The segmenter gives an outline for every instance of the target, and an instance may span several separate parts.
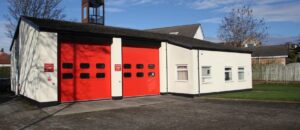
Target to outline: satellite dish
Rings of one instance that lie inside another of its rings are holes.
[[[99,7],[103,5],[104,5],[104,0],[89,0],[89,3],[90,7],[98,8]]]

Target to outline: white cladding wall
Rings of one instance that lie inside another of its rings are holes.
[[[113,41],[111,47],[111,81],[112,97],[118,97],[122,96],[122,71],[115,71],[115,65],[117,64],[122,66],[122,42],[121,38],[113,38]]]
[[[13,45],[11,51],[11,78],[10,76],[11,82],[11,90],[13,93],[14,91],[17,96],[16,90],[17,82],[17,72],[18,74],[17,70],[16,61],[16,57],[14,56],[16,56],[15,52],[16,54],[15,48],[18,43],[17,42],[18,40],[17,39],[13,41]]]
[[[161,46],[159,49],[159,69],[160,85],[160,92],[163,93],[167,93],[167,43],[162,41]]]
[[[39,102],[46,102],[57,101],[57,41],[57,33],[40,32],[35,29],[22,20],[20,24],[18,43],[19,43],[19,53],[20,53],[18,58],[19,66],[20,75],[12,75],[15,77],[19,77],[17,83],[12,87],[16,87],[19,83],[18,89],[18,93],[29,98],[35,100]],[[54,72],[44,72],[44,64],[47,63],[54,64]]]
[[[204,36],[202,28],[202,26],[198,26],[200,27],[198,28],[194,37],[196,39],[204,40]]]
[[[168,73],[168,92],[173,93],[192,94],[197,94],[198,92],[198,73],[197,69],[198,65],[197,60],[197,50],[192,50],[177,46],[168,43],[167,47]],[[187,65],[188,67],[188,80],[186,81],[178,81],[177,78],[177,65]]]
[[[207,93],[216,92],[231,91],[236,90],[251,89],[252,87],[252,77],[251,54],[239,53],[226,52],[214,51],[200,50],[199,56],[200,58],[200,93]],[[203,83],[202,76],[202,66],[210,66],[211,68],[211,79],[209,83]],[[232,81],[226,82],[225,79],[225,67],[232,67]],[[238,67],[244,67],[245,71],[245,80],[241,81],[238,80]]]

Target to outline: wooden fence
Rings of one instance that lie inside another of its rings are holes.
[[[293,81],[300,81],[300,63],[291,63],[293,64],[283,65],[279,64],[261,65],[254,65],[253,68],[253,80],[273,81],[282,81],[286,82]]]

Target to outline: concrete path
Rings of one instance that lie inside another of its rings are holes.
[[[126,98],[122,100],[107,100],[91,101],[85,102],[67,103],[61,104],[57,106],[43,108],[42,110],[49,114],[54,116],[61,115],[66,115],[82,113],[100,111],[106,110],[110,110],[135,107],[150,105],[164,103],[177,101],[181,98],[183,100],[187,98],[171,96],[149,96],[147,97],[142,97]]]

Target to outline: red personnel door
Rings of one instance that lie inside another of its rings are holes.
[[[61,57],[60,61],[61,65],[61,76],[60,83],[61,81],[60,96],[61,102],[67,102],[78,101],[91,100],[111,98],[110,71],[110,44],[101,44],[79,43],[74,44],[70,43],[64,42],[61,45]]]
[[[156,95],[160,94],[159,77],[159,47],[157,46],[142,46],[130,45],[125,43],[122,48],[123,58],[122,56],[123,64],[123,96],[126,97],[139,96],[152,95]]]

